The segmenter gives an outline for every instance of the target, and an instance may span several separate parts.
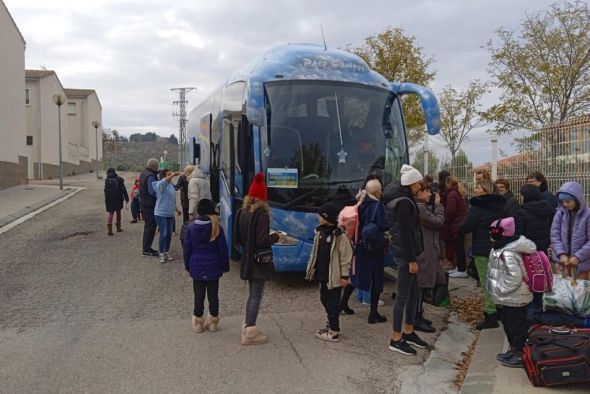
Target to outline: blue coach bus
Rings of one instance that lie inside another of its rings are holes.
[[[417,94],[426,116],[427,131],[431,134],[439,133],[440,118],[437,100],[430,89],[410,83],[391,82],[369,68],[361,58],[344,51],[327,49],[318,45],[298,44],[274,48],[233,75],[203,102],[190,112],[187,129],[187,140],[192,142],[187,149],[187,156],[199,161],[202,170],[209,176],[213,197],[220,205],[220,218],[231,246],[233,222],[250,183],[257,172],[263,172],[267,180],[272,230],[286,232],[285,241],[273,246],[276,271],[304,271],[311,251],[315,228],[318,224],[317,210],[323,203],[332,202],[343,204],[352,203],[366,176],[371,173],[379,174],[386,184],[399,178],[399,169],[409,160],[406,133],[399,97],[405,94]]]

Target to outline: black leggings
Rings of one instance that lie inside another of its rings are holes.
[[[209,312],[211,316],[217,317],[219,314],[219,300],[218,296],[219,284],[219,279],[211,281],[205,281],[193,280],[194,300],[194,316],[198,317],[202,317],[204,313],[204,304],[205,296],[206,294],[209,305]]]
[[[517,307],[512,307],[504,306],[497,309],[499,317],[502,323],[508,341],[512,350],[522,352],[528,335],[529,325],[527,318],[527,306]]]
[[[401,332],[405,312],[405,324],[409,325],[413,325],[415,320],[417,309],[420,299],[420,289],[418,285],[418,281],[417,274],[409,273],[409,263],[405,262],[400,262],[398,269],[397,292],[396,299],[393,310],[393,330],[397,332]]]

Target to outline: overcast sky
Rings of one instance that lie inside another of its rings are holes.
[[[26,41],[26,68],[38,69],[42,66],[56,71],[64,87],[96,89],[103,108],[103,125],[126,134],[153,131],[165,136],[178,132],[178,123],[172,118],[173,102],[177,97],[169,88],[189,86],[197,87],[197,92],[188,94],[189,110],[202,100],[234,70],[269,48],[287,43],[321,43],[320,25],[323,25],[328,47],[361,46],[365,37],[383,32],[388,26],[402,27],[408,35],[414,35],[427,56],[435,57],[436,78],[431,87],[437,92],[448,84],[462,90],[471,79],[488,80],[487,68],[489,53],[482,47],[500,26],[516,30],[525,14],[547,8],[554,0],[488,0],[390,1],[308,0],[299,1],[223,0],[83,0],[4,0]],[[489,152],[489,138],[482,132],[476,132],[467,147],[469,156],[476,162],[484,161],[480,153]],[[504,138],[499,145],[510,154],[510,141]],[[494,93],[485,98],[485,105],[494,104]]]

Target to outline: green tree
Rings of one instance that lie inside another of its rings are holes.
[[[535,136],[547,125],[564,121],[566,118],[590,111],[590,11],[587,3],[580,1],[555,3],[546,10],[526,16],[522,22],[520,32],[499,28],[496,32],[496,40],[490,40],[486,45],[491,54],[490,70],[495,86],[501,89],[502,93],[498,104],[489,109],[487,116],[489,120],[496,122],[498,131],[507,133],[519,129],[530,130]]]
[[[414,158],[412,162],[412,166],[417,169],[424,173],[425,173],[424,166],[424,155],[425,149],[421,148],[415,152]],[[428,173],[436,175],[437,169],[438,169],[439,161],[438,156],[437,158],[433,151],[429,151],[428,160]]]
[[[440,135],[448,149],[451,155],[452,160],[456,157],[463,143],[468,140],[468,136],[471,131],[486,124],[487,122],[481,110],[480,100],[487,91],[487,85],[476,80],[469,83],[468,87],[462,91],[458,91],[449,85],[439,94],[439,104],[441,115],[441,128]]]
[[[402,28],[389,27],[382,33],[367,37],[363,45],[356,48],[348,46],[347,50],[363,58],[372,69],[378,72],[390,81],[410,82],[427,86],[433,79],[436,73],[429,68],[434,61],[433,57],[427,57],[423,52],[423,48],[419,46],[414,36],[406,36]],[[409,128],[414,128],[425,123],[423,112],[418,99],[415,95],[403,96],[402,104],[405,122]],[[420,140],[422,136],[420,131],[416,130],[409,135],[410,144],[414,144]]]

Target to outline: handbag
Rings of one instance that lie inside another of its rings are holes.
[[[273,262],[273,252],[271,247],[268,247],[255,252],[254,253],[254,257],[256,261],[257,262],[263,264],[272,264]]]

